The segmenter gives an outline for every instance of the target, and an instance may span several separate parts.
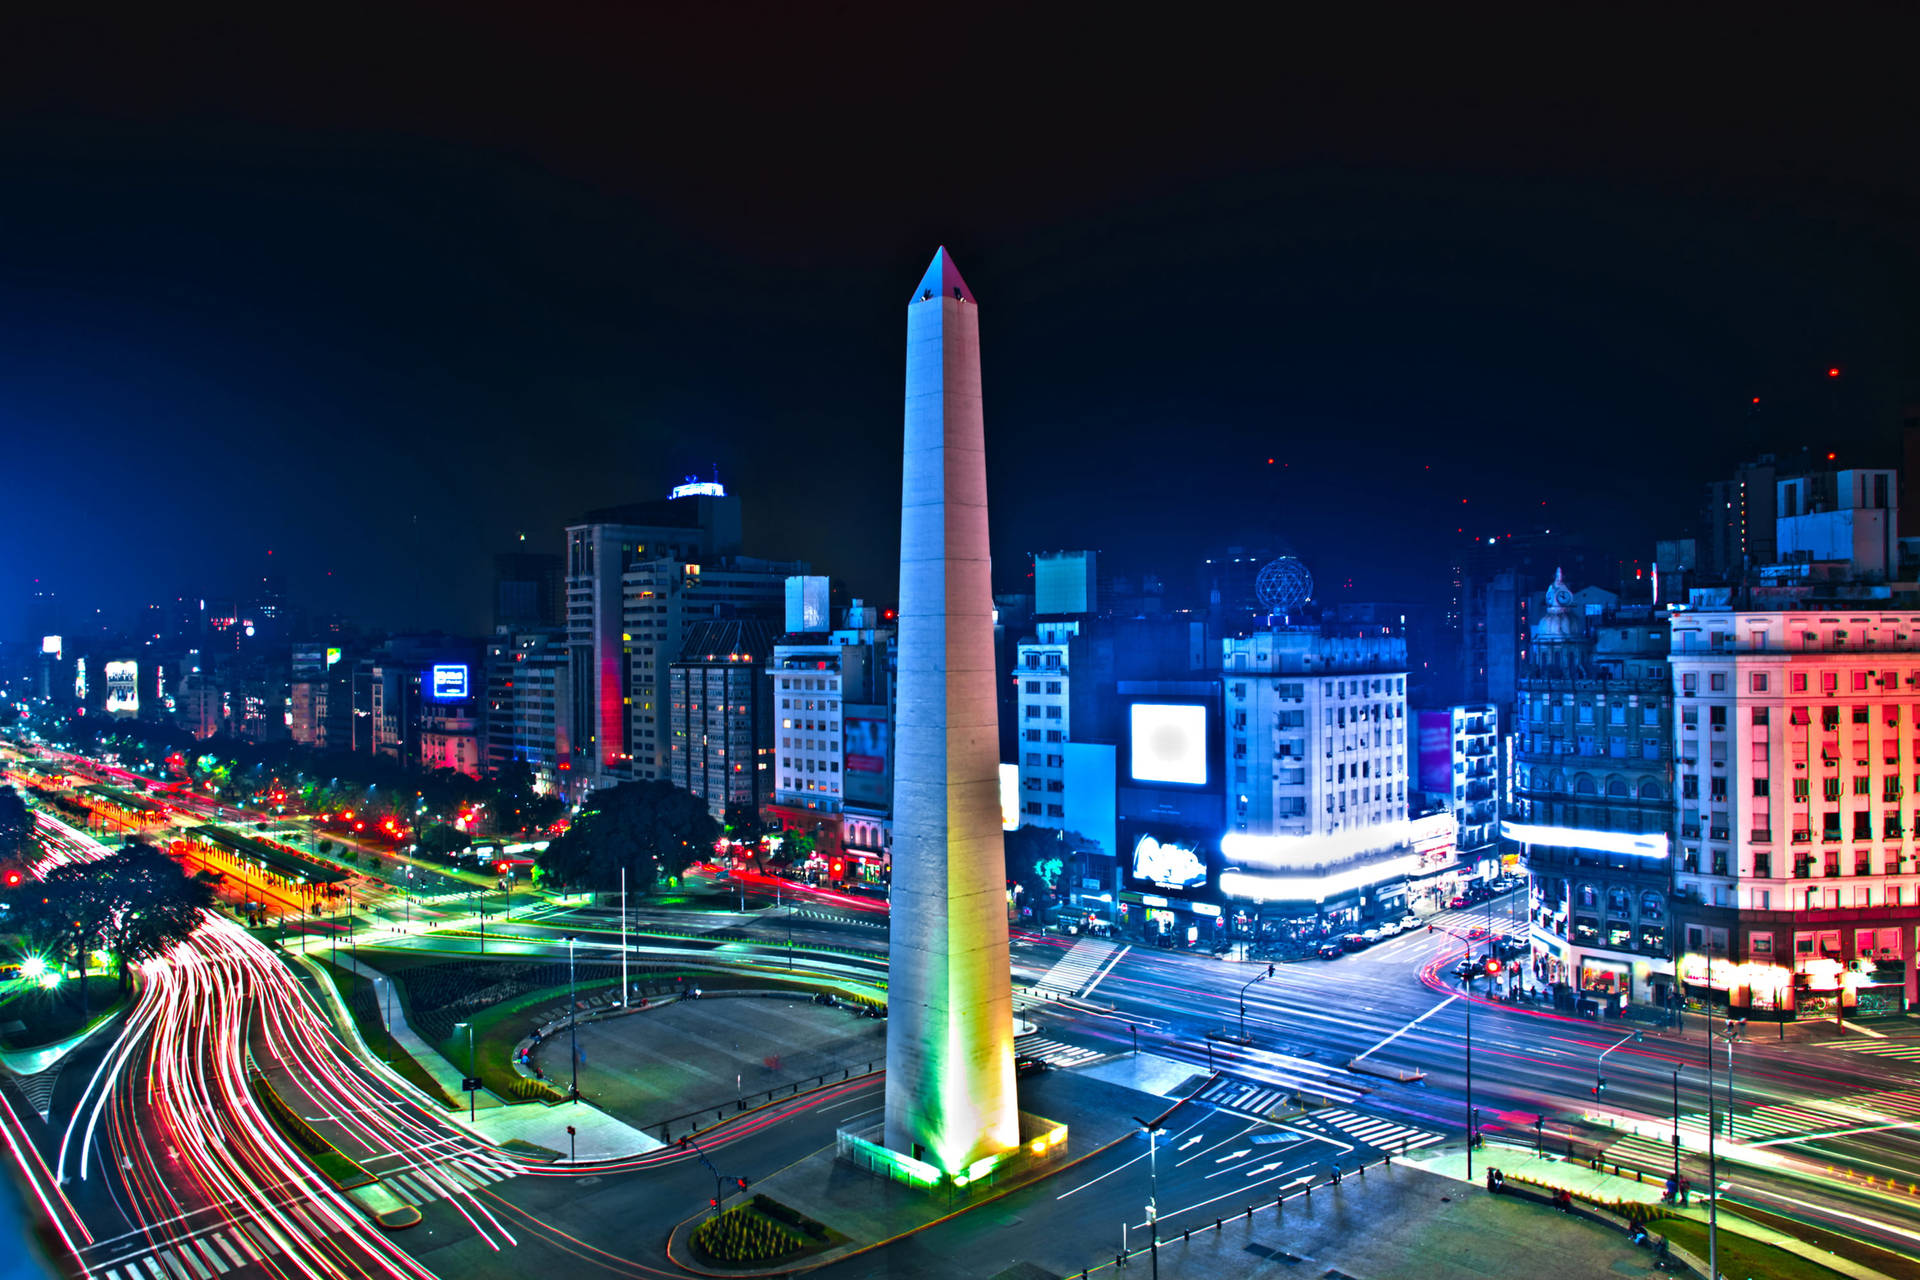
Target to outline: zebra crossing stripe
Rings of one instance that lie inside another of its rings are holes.
[[[163,1268],[159,1264],[152,1255],[145,1255],[139,1261],[151,1272],[152,1280],[170,1280],[169,1273]]]
[[[170,1250],[159,1254],[160,1259],[178,1280],[191,1280],[185,1267],[174,1252]]]
[[[230,1259],[232,1267],[246,1266],[246,1260],[232,1246],[227,1240],[224,1233],[219,1233],[211,1237],[221,1250]]]
[[[205,1238],[187,1241],[191,1251],[198,1253],[210,1269],[209,1274],[224,1274],[229,1268]]]

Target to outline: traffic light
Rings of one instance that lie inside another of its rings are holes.
[[[1606,1082],[1604,1078],[1596,1078],[1596,1082],[1592,1091],[1594,1096],[1597,1098],[1602,1094],[1606,1086]]]
[[[743,1192],[747,1190],[749,1185],[749,1180],[744,1177],[737,1177],[735,1180],[738,1190]]]
[[[709,1202],[710,1208],[714,1208],[717,1209],[720,1203],[718,1197],[710,1197]]]
[[[23,874],[17,869],[8,868],[4,875],[4,882],[6,887],[11,888],[18,887],[23,881]]]
[[[1499,974],[1503,967],[1502,962],[1498,957],[1490,956],[1484,960],[1484,971],[1490,976]]]

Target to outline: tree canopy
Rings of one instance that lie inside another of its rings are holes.
[[[211,886],[189,875],[172,858],[151,845],[133,843],[93,861],[63,864],[49,870],[37,885],[18,895],[18,926],[29,945],[51,956],[71,958],[80,972],[81,1001],[85,1005],[88,961],[92,951],[104,950],[116,957],[124,985],[131,966],[162,954],[189,936],[202,922],[202,911],[214,902]]]
[[[665,875],[679,875],[690,863],[709,857],[721,833],[720,824],[712,817],[705,800],[666,781],[650,780],[624,783],[592,793],[566,833],[554,839],[538,857],[541,872],[576,888],[603,890],[619,888],[621,868],[626,868],[629,891],[646,893]]]
[[[1079,833],[1041,826],[1024,825],[1005,834],[1004,843],[1007,882],[1020,886],[1024,905],[1037,913],[1054,901],[1069,860],[1076,851],[1096,846],[1095,842]]]

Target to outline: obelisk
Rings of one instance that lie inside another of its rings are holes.
[[[998,792],[998,738],[978,324],[975,300],[943,247],[935,255],[908,306],[898,644],[885,1146],[950,1173],[1019,1146],[1002,833]]]

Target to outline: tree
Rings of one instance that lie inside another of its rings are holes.
[[[703,799],[666,781],[650,780],[625,783],[592,793],[566,833],[554,839],[537,858],[541,872],[574,887],[602,890],[619,888],[621,868],[627,871],[629,892],[648,892],[663,875],[678,875],[689,863],[708,856],[722,832]]]
[[[101,932],[102,944],[118,961],[123,989],[127,986],[131,966],[162,955],[189,937],[203,922],[204,913],[214,902],[213,887],[197,877],[189,877],[179,864],[151,844],[133,843],[94,865],[111,881],[117,905]]]
[[[437,858],[449,858],[453,853],[471,846],[472,838],[456,828],[445,824],[436,823],[428,826],[419,836],[418,845],[421,851]]]
[[[1023,905],[1039,916],[1054,902],[1062,877],[1075,854],[1080,850],[1097,847],[1094,841],[1077,833],[1040,826],[1024,825],[1005,834],[1004,843],[1007,881],[1020,888]]]
[[[130,965],[161,954],[190,935],[202,922],[202,911],[214,901],[211,886],[190,876],[168,856],[150,845],[132,843],[98,860],[54,867],[44,875],[38,899],[24,903],[23,932],[40,950],[55,956],[71,955],[80,973],[80,999],[83,1011],[89,1007],[87,980],[91,952],[105,949],[118,960],[123,987],[128,980]]]
[[[18,858],[26,851],[33,828],[32,816],[23,799],[13,787],[0,784],[0,859]]]

